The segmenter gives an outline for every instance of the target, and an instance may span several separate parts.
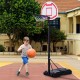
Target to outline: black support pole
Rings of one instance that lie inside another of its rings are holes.
[[[50,76],[50,17],[48,17],[48,73]]]

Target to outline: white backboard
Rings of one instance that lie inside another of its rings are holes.
[[[41,15],[45,15],[51,18],[49,19],[52,20],[53,20],[58,17],[58,9],[56,5],[51,1],[49,1],[44,4],[43,5],[41,9]]]

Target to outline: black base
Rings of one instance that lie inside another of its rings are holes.
[[[65,75],[72,74],[72,71],[69,69],[63,68],[60,68],[52,70],[50,72],[50,75],[48,71],[46,71],[45,70],[44,75],[53,77],[57,78],[55,77],[61,77],[59,76]]]

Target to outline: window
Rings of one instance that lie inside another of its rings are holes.
[[[53,20],[50,20],[50,26],[51,26],[57,29],[60,29],[60,18],[57,18]]]
[[[14,52],[14,47],[12,47],[12,52]]]
[[[43,45],[42,49],[43,51],[47,51],[47,45]]]
[[[10,51],[10,47],[8,47],[8,51]]]
[[[76,33],[80,33],[80,24],[76,24],[78,25],[75,27],[77,27],[76,32]]]

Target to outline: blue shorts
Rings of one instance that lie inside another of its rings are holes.
[[[26,56],[27,57],[22,57],[23,62],[24,64],[28,63],[28,57]]]

